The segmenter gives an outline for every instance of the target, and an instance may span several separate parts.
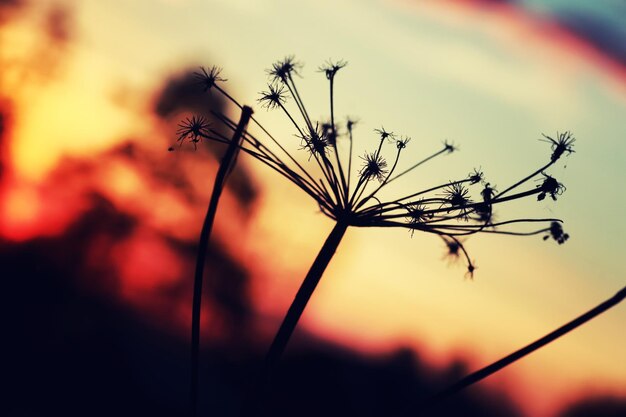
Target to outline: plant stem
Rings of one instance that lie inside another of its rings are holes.
[[[199,380],[199,357],[200,323],[202,289],[204,269],[210,236],[220,197],[226,181],[235,163],[243,136],[244,131],[252,114],[252,108],[243,105],[239,122],[228,146],[222,158],[215,180],[214,185],[206,215],[203,224],[199,240],[194,279],[192,310],[191,349],[191,365],[190,396],[191,416],[195,417],[197,413],[197,407]]]
[[[269,382],[273,370],[282,355],[291,336],[310,298],[321,278],[326,268],[333,256],[348,226],[346,221],[338,220],[325,242],[312,265],[289,308],[283,321],[270,347],[265,360],[265,383]]]
[[[454,384],[421,402],[417,407],[422,411],[432,408],[435,405],[441,403],[444,399],[485,378],[529,354],[552,342],[578,327],[608,310],[618,304],[626,298],[626,287],[624,287],[613,296],[580,316],[539,339],[493,363],[463,378]],[[402,415],[407,415],[410,413],[406,412]]]

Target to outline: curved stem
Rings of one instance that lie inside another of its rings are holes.
[[[393,177],[394,178],[389,179],[388,183],[392,182],[408,173],[425,163],[441,154],[446,153],[444,152],[449,152],[446,146],[445,148],[441,150],[422,160],[418,162],[409,168]]]
[[[585,313],[548,334],[524,347],[485,367],[463,378],[454,384],[421,402],[417,407],[422,411],[432,408],[436,404],[441,403],[444,399],[485,378],[529,354],[552,342],[592,319],[603,313],[618,304],[626,298],[626,287],[624,287],[613,296]],[[403,415],[409,414],[407,410]]]
[[[190,396],[191,416],[197,416],[197,408],[199,377],[199,355],[200,321],[203,276],[209,240],[219,200],[226,181],[235,163],[243,136],[244,131],[252,114],[252,108],[243,105],[239,122],[226,151],[222,158],[215,180],[211,197],[200,235],[195,269],[194,280],[192,310],[191,349],[191,367]]]

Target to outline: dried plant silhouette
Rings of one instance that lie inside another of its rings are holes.
[[[240,118],[226,151],[221,160],[214,184],[206,216],[203,223],[199,240],[194,279],[192,310],[191,374],[191,398],[192,416],[197,414],[199,358],[200,324],[201,299],[204,269],[211,231],[217,211],[219,200],[228,177],[234,166],[240,147],[244,131],[252,114],[251,107],[243,106]],[[199,140],[206,132],[206,120],[195,116],[178,125],[179,141],[188,140],[196,147]]]
[[[442,402],[449,397],[469,386],[476,383],[533,352],[552,342],[610,309],[626,299],[626,287],[624,287],[613,296],[580,316],[533,342],[493,363],[486,366],[464,377],[460,380],[430,397],[418,402],[413,406],[409,406],[401,416],[415,415],[418,412],[422,412],[431,409]]]
[[[192,332],[192,368],[197,368],[203,257],[220,193],[238,150],[255,158],[293,183],[314,200],[322,213],[333,220],[335,224],[306,275],[277,332],[266,355],[263,380],[267,385],[310,298],[339,245],[348,227],[373,227],[404,228],[411,232],[427,232],[444,240],[450,255],[464,259],[467,269],[466,277],[472,278],[477,267],[465,247],[464,237],[480,233],[526,236],[544,234],[544,239],[552,238],[560,244],[569,239],[557,218],[518,218],[494,221],[493,208],[520,199],[533,197],[540,202],[548,197],[556,201],[566,187],[546,171],[562,157],[572,153],[575,139],[570,132],[559,133],[554,137],[544,135],[542,140],[550,144],[551,154],[547,161],[500,192],[487,181],[480,170],[474,170],[465,177],[453,179],[391,199],[383,196],[393,182],[398,184],[416,169],[430,161],[458,151],[454,145],[446,141],[437,149],[417,161],[405,162],[403,156],[411,140],[408,136],[398,135],[384,128],[375,129],[372,150],[355,157],[355,121],[350,119],[339,127],[335,113],[334,96],[335,77],[347,64],[343,61],[329,61],[319,69],[329,83],[329,115],[327,121],[312,120],[295,81],[302,67],[293,57],[288,57],[268,69],[270,81],[258,101],[265,108],[282,112],[292,126],[302,158],[292,153],[293,143],[281,143],[252,116],[250,108],[242,105],[218,84],[224,81],[218,67],[204,68],[196,74],[205,91],[218,91],[241,110],[241,120],[237,123],[220,113],[213,113],[220,122],[234,133],[231,139],[212,127],[205,118],[191,117],[180,124],[178,143],[190,142],[195,148],[202,139],[227,144],[231,156],[222,160],[202,234],[195,279]],[[192,402],[197,400],[197,370],[192,370]],[[248,117],[259,131],[259,135],[253,134],[245,127]]]

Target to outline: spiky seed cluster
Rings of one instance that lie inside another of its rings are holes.
[[[380,137],[381,141],[383,141],[386,139],[388,139],[392,141],[395,139],[395,136],[393,132],[387,132],[384,127],[379,128],[381,129],[374,129],[374,133],[375,131]]]
[[[540,201],[545,199],[546,195],[548,195],[555,201],[557,200],[557,196],[559,196],[564,192],[566,188],[553,177],[542,172],[544,178],[541,184],[536,187],[540,190],[540,192],[537,197],[537,200]]]
[[[209,68],[204,67],[200,67],[200,72],[194,73],[194,76],[205,92],[211,90],[215,86],[217,82],[224,82],[228,80],[220,77],[220,74],[222,70],[220,67],[213,66]]]
[[[407,222],[412,225],[423,224],[429,220],[434,216],[431,214],[427,214],[427,207],[419,200],[406,206],[407,213],[406,218]],[[415,233],[415,228],[410,229],[411,237]]]
[[[443,238],[444,242],[446,246],[446,251],[445,255],[450,261],[455,262],[460,258],[461,250],[463,246],[462,246],[461,242],[457,239]]]
[[[466,262],[468,275],[472,276],[476,267],[465,248],[462,237],[478,233],[491,233],[524,236],[544,233],[561,244],[568,238],[558,219],[543,219],[523,218],[494,222],[493,207],[518,199],[534,196],[541,201],[548,195],[554,201],[566,188],[545,171],[564,155],[572,154],[574,138],[569,132],[558,134],[556,139],[546,136],[543,140],[550,143],[552,152],[548,162],[500,192],[485,181],[482,171],[476,169],[464,178],[452,180],[390,200],[379,200],[378,193],[427,162],[459,150],[452,142],[444,141],[442,147],[420,160],[408,164],[400,160],[410,140],[407,136],[397,136],[383,127],[373,130],[377,137],[375,148],[363,154],[361,167],[353,167],[353,153],[355,119],[347,119],[344,132],[335,122],[333,88],[336,75],[347,65],[344,61],[329,61],[319,69],[329,81],[330,116],[322,123],[311,118],[293,77],[298,74],[303,66],[290,56],[273,64],[268,73],[270,78],[267,91],[262,92],[259,101],[264,108],[277,109],[286,115],[301,142],[299,147],[309,153],[309,166],[305,166],[262,126],[253,119],[265,137],[263,141],[246,130],[240,150],[252,156],[294,183],[316,201],[321,211],[330,218],[350,226],[369,227],[404,227],[412,233],[420,231],[440,236],[446,244],[450,255],[463,258]],[[188,139],[195,145],[201,138],[227,143],[228,139],[210,130],[205,119],[192,117],[179,125],[179,142]],[[215,83],[220,80],[219,69],[203,70],[204,85],[215,89],[237,105],[242,106]],[[234,131],[236,124],[225,116],[218,116],[226,127]],[[533,187],[527,184],[537,178],[540,184]]]
[[[576,141],[572,134],[568,131],[562,133],[557,133],[557,139],[553,139],[552,137],[542,134],[545,138],[540,140],[551,144],[551,148],[553,152],[551,156],[551,161],[555,162],[565,153],[570,154],[574,152],[573,147],[573,143]]]
[[[383,157],[374,152],[368,153],[361,157],[364,161],[363,165],[359,173],[364,180],[368,181],[371,179],[375,179],[379,181],[379,182],[383,182],[387,173],[390,172],[387,169],[387,163]]]
[[[469,194],[469,190],[462,185],[463,184],[456,182],[458,183],[451,183],[444,191],[444,195],[447,202],[451,208],[459,208],[468,206],[472,201],[468,198]]]
[[[177,142],[181,145],[186,140],[193,144],[195,150],[197,148],[197,144],[204,138],[209,138],[211,133],[209,129],[210,125],[206,118],[201,116],[192,116],[191,118],[187,118],[178,124],[178,128],[176,133],[178,136]],[[174,150],[171,146],[169,150]]]
[[[332,81],[339,70],[343,68],[347,65],[346,61],[341,60],[334,62],[332,60],[328,60],[325,64],[319,67],[319,71],[325,73],[327,79]]]
[[[279,82],[286,83],[292,79],[292,74],[299,75],[298,72],[302,65],[302,64],[296,61],[294,56],[287,56],[281,61],[272,64],[272,68],[267,71],[273,82]]]
[[[302,144],[301,149],[307,150],[310,154],[310,157],[316,156],[321,157],[322,155],[325,157],[331,145],[331,141],[328,137],[328,132],[324,130],[320,130],[317,125],[314,130],[301,136],[299,136],[302,140]]]
[[[459,219],[467,220],[469,215],[473,210],[469,208],[472,202],[469,196],[469,190],[462,184],[458,182],[452,183],[444,190],[444,198],[450,210],[459,210]]]
[[[270,109],[278,108],[284,105],[286,101],[286,95],[284,87],[282,85],[270,84],[268,86],[268,90],[261,93],[261,96],[258,100],[261,105],[265,108]]]
[[[483,172],[478,169],[474,169],[474,171],[469,174],[468,177],[470,180],[470,184],[473,185],[481,182],[484,180],[484,176]]]

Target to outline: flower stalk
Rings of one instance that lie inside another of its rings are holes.
[[[253,112],[249,106],[243,106],[241,112],[240,119],[220,163],[206,215],[203,223],[199,240],[195,269],[194,279],[192,309],[191,340],[190,403],[192,417],[197,416],[197,411],[199,380],[199,355],[200,333],[201,304],[204,270],[210,237],[220,197],[225,185],[226,181],[234,166],[237,156],[240,151],[245,129],[248,124]]]
[[[275,336],[265,358],[265,379],[268,383],[271,378],[274,367],[282,355],[293,332],[309,300],[338,247],[349,225],[346,221],[339,220],[335,225],[326,240],[314,261],[302,283],[291,304],[278,331]]]

